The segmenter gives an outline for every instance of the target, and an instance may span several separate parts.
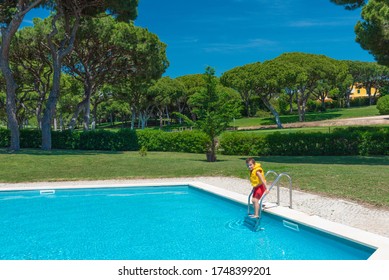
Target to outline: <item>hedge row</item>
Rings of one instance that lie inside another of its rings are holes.
[[[231,155],[253,155],[310,156],[337,155],[389,155],[389,127],[353,127],[344,129],[336,129],[331,133],[288,133],[258,134],[247,132],[226,132],[219,140],[219,149],[222,154]],[[198,131],[166,132],[158,130],[136,130],[124,129],[116,132],[105,130],[96,130],[83,132],[57,131],[52,131],[52,149],[65,149],[131,151],[136,151],[143,147],[150,151],[164,151],[198,153],[206,152],[207,136],[203,133]],[[36,130],[22,130],[20,136],[21,148],[41,148],[41,132]],[[0,147],[8,147],[10,142],[10,131],[5,129],[0,129]]]
[[[295,133],[283,134],[278,132],[271,134],[257,134],[246,132],[239,133],[233,132],[224,134],[220,141],[220,149],[223,154],[230,155],[256,155],[307,156],[342,155],[389,155],[389,128],[367,127],[354,127],[343,129],[336,129],[331,133]]]
[[[158,130],[137,130],[123,129],[116,132],[105,130],[96,130],[79,132],[63,131],[52,131],[52,149],[71,149],[90,150],[135,151],[143,147],[150,151],[171,151],[195,153],[201,153],[205,152],[206,148],[207,139],[206,135],[198,131],[171,132],[169,133]],[[20,142],[21,148],[41,148],[41,131],[35,130],[21,130],[20,135]],[[10,130],[0,129],[0,147],[8,147],[10,142]]]

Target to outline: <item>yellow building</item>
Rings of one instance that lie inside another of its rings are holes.
[[[362,97],[368,97],[368,95],[365,87],[359,87],[357,86],[359,85],[355,84],[352,89],[351,91],[350,98],[352,99]],[[371,90],[371,95],[374,96],[376,92],[377,90],[377,92],[376,96],[380,95],[376,88],[372,87]]]

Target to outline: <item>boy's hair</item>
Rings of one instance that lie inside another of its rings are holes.
[[[251,163],[255,164],[255,159],[251,157],[250,157],[246,159],[246,163],[253,162]]]

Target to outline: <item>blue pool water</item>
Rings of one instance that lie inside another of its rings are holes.
[[[0,193],[0,259],[69,260],[102,260],[106,259],[151,260],[226,260],[267,259],[271,260],[300,259],[348,260],[355,259],[367,259],[375,250],[370,248],[328,235],[301,225],[298,232],[283,225],[283,219],[264,213],[262,220],[263,231],[253,232],[242,223],[248,207],[188,186],[173,186],[171,187],[119,188],[56,190],[54,194],[47,192],[42,194],[38,191],[9,191]]]

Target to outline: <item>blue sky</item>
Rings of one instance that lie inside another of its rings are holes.
[[[323,54],[336,59],[368,61],[374,61],[374,58],[355,41],[354,25],[360,18],[360,10],[354,11],[346,11],[343,7],[334,5],[328,0],[164,0],[139,0],[138,17],[135,21],[135,25],[143,27],[158,35],[161,41],[167,44],[167,54],[170,65],[164,75],[173,78],[188,74],[203,73],[207,66],[214,67],[218,76],[235,67],[254,62],[270,60],[286,52],[302,52],[318,54]],[[39,11],[27,15],[25,19],[27,25],[32,17],[40,16]]]

